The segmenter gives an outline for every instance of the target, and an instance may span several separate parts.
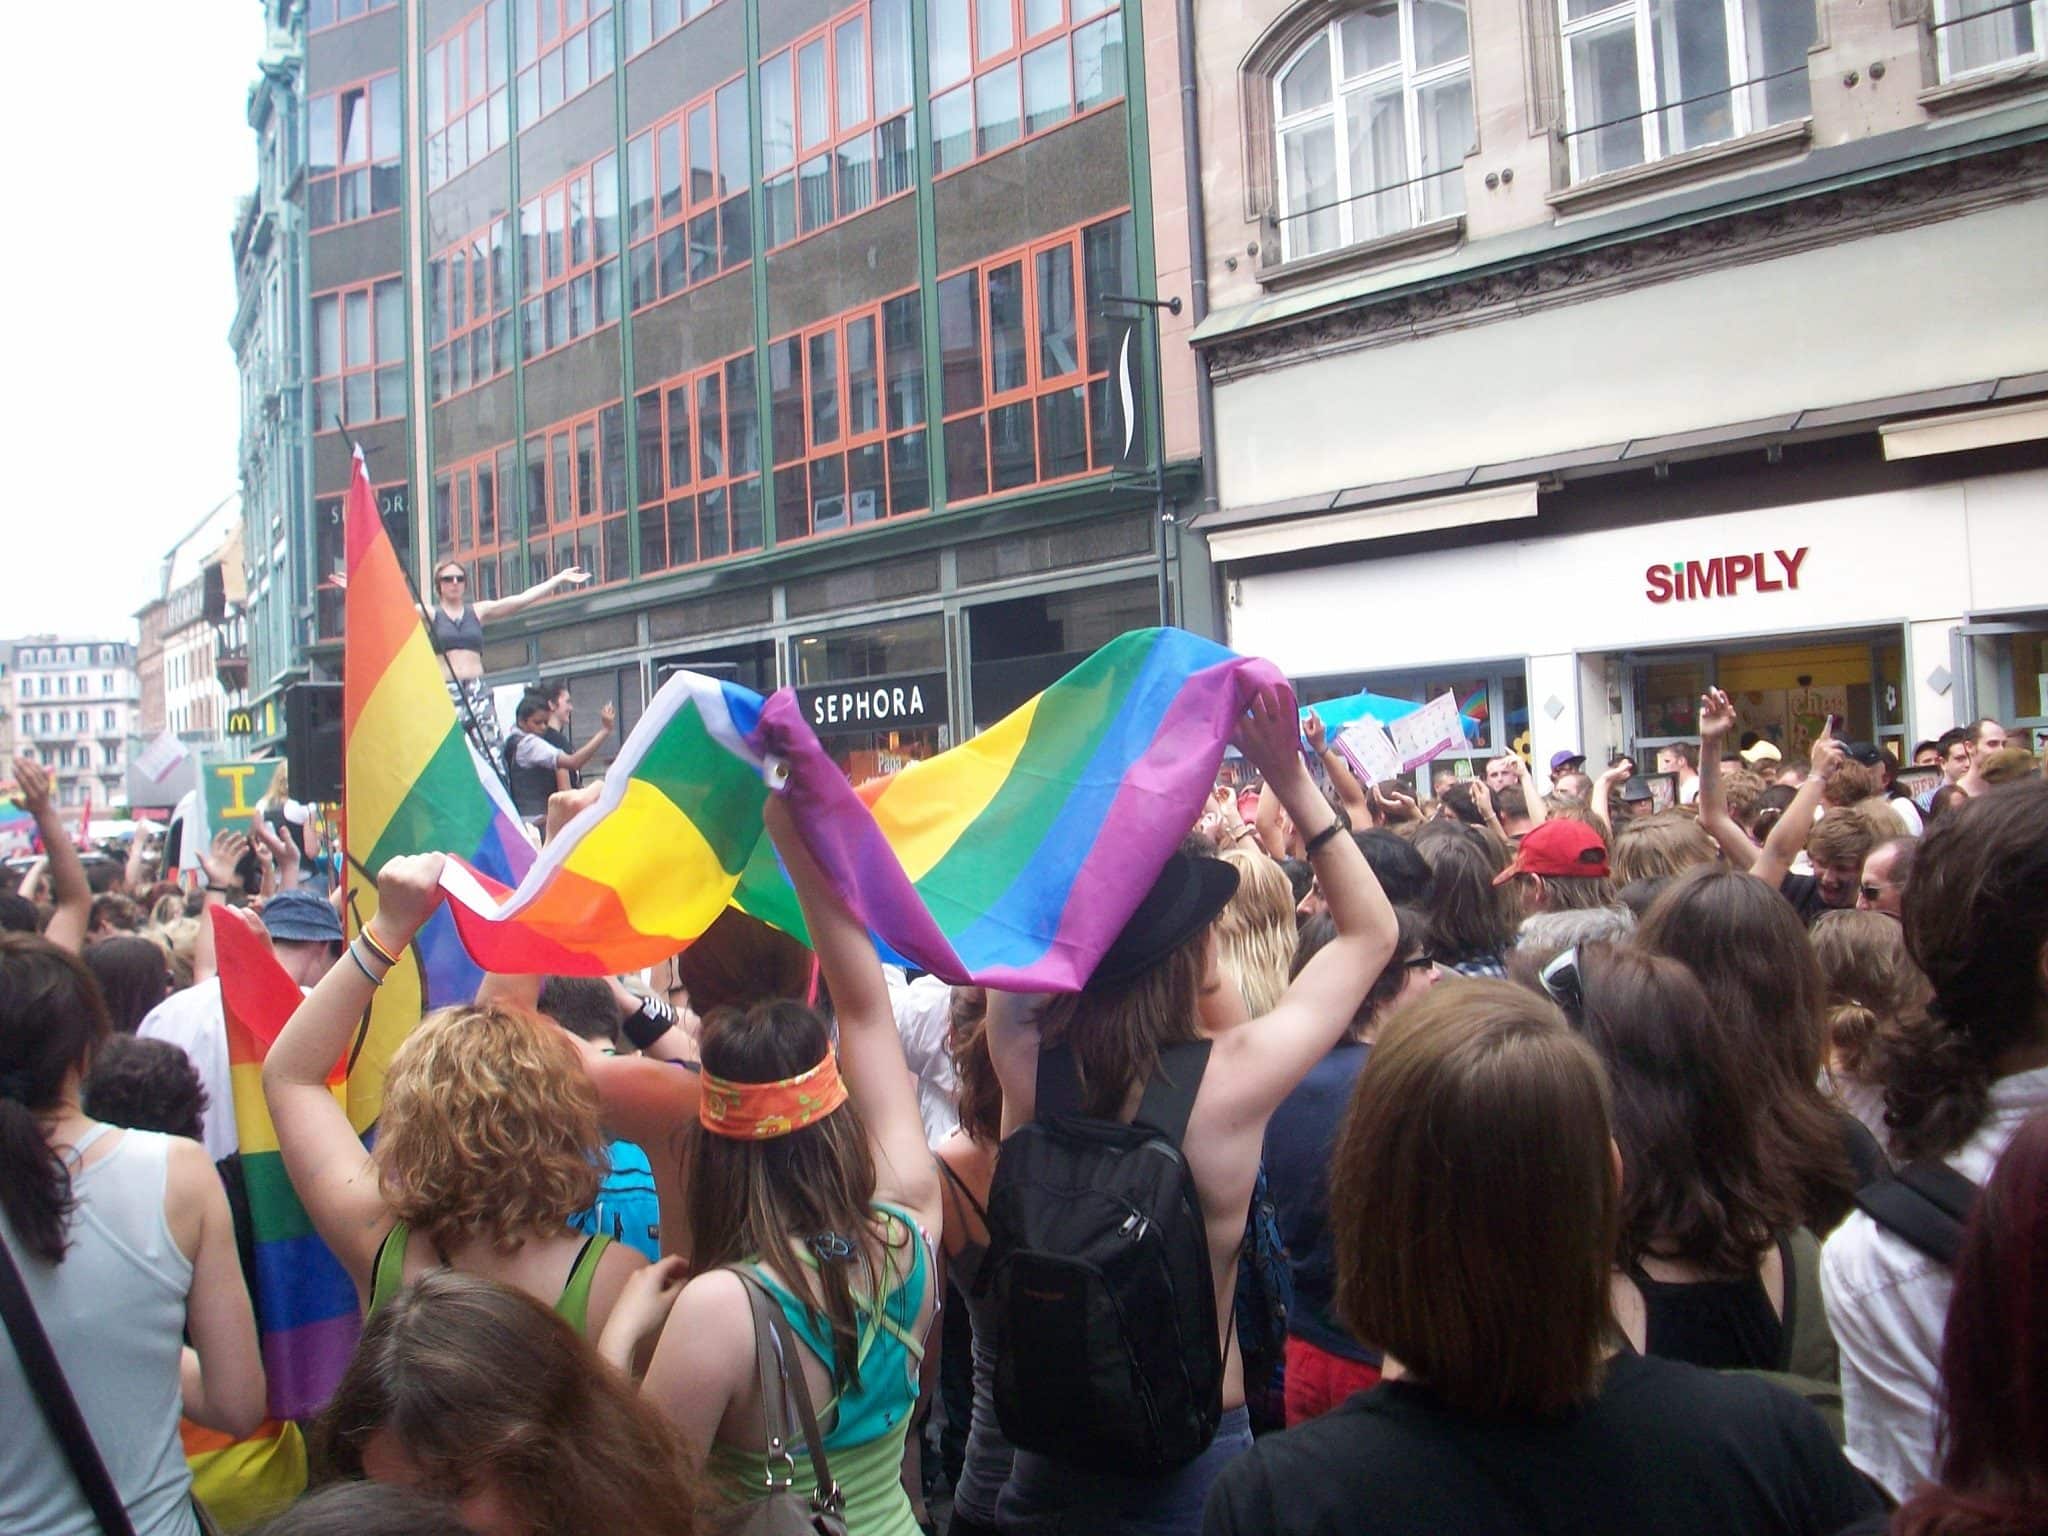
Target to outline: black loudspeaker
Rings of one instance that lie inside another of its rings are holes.
[[[343,799],[343,684],[326,682],[310,682],[291,685],[285,692],[286,751],[292,799],[329,805]]]

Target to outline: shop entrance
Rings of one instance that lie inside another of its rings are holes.
[[[1902,763],[1908,759],[1903,686],[1904,647],[1898,630],[1881,630],[1851,635],[1749,642],[1699,650],[1628,655],[1621,658],[1624,719],[1631,752],[1642,766],[1648,753],[1667,742],[1697,739],[1698,699],[1709,685],[1728,692],[1741,716],[1741,730],[1773,742],[1787,758],[1806,756],[1830,713],[1840,718],[1842,739],[1872,741],[1891,747]]]

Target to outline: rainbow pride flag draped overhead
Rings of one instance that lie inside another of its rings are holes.
[[[1177,629],[1127,632],[981,736],[855,791],[819,743],[788,689],[765,699],[731,683],[680,673],[662,688],[607,773],[601,795],[549,846],[517,889],[453,860],[443,881],[464,943],[489,970],[599,974],[649,965],[697,938],[729,903],[801,937],[802,921],[760,817],[772,783],[780,785],[806,844],[888,953],[954,982],[1046,991],[1078,989],[1201,810],[1225,746],[1254,691],[1269,686],[1293,702],[1276,668]]]
[[[313,1227],[287,1175],[261,1083],[262,1063],[272,1043],[301,1000],[300,991],[266,946],[236,915],[220,907],[212,912],[243,1183],[247,1197],[253,1241],[254,1296],[272,1420],[285,1421],[311,1416],[324,1406],[349,1359],[359,1331],[358,1301],[353,1283]],[[338,1097],[344,1089],[344,1063],[338,1061],[328,1081]]]
[[[344,828],[352,917],[366,924],[376,910],[375,874],[392,856],[453,850],[490,878],[516,883],[535,858],[497,774],[473,752],[454,708],[410,587],[377,512],[360,449],[356,451],[346,514],[347,585],[344,660]],[[347,1104],[357,1130],[367,1129],[380,1109],[383,1077],[391,1055],[426,1010],[472,999],[482,978],[446,914],[437,913],[379,991],[349,1074]]]

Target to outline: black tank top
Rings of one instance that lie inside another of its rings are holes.
[[[1786,1348],[1782,1321],[1772,1307],[1760,1273],[1737,1279],[1662,1283],[1647,1276],[1638,1265],[1630,1265],[1629,1275],[1641,1294],[1645,1310],[1645,1353],[1710,1369],[1783,1370]],[[1781,1242],[1780,1261],[1789,1268],[1790,1258]]]
[[[473,605],[465,602],[460,615],[451,620],[437,604],[431,609],[430,634],[436,650],[444,654],[452,650],[465,650],[481,652],[483,644],[483,627]]]

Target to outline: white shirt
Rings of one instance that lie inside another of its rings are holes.
[[[893,965],[884,968],[907,1063],[916,1077],[920,1110],[929,1145],[935,1148],[958,1128],[958,1080],[950,1052],[950,985],[928,974],[906,983],[903,971]]]
[[[1953,1284],[1952,1271],[1857,1211],[1825,1242],[1820,1278],[1828,1317],[1839,1346],[1848,1458],[1901,1502],[1935,1474],[1935,1434],[1940,1351]],[[2048,1106],[2048,1067],[1994,1081],[1986,1119],[1965,1145],[1945,1161],[1981,1186],[2026,1117]]]
[[[144,1018],[137,1030],[139,1037],[168,1041],[185,1051],[196,1069],[208,1099],[204,1113],[202,1139],[209,1158],[216,1162],[238,1151],[239,1141],[219,979],[215,977],[170,995]]]
[[[1700,790],[1700,780],[1695,776],[1679,782],[1677,790],[1677,802],[1682,805],[1692,805],[1697,803]]]

